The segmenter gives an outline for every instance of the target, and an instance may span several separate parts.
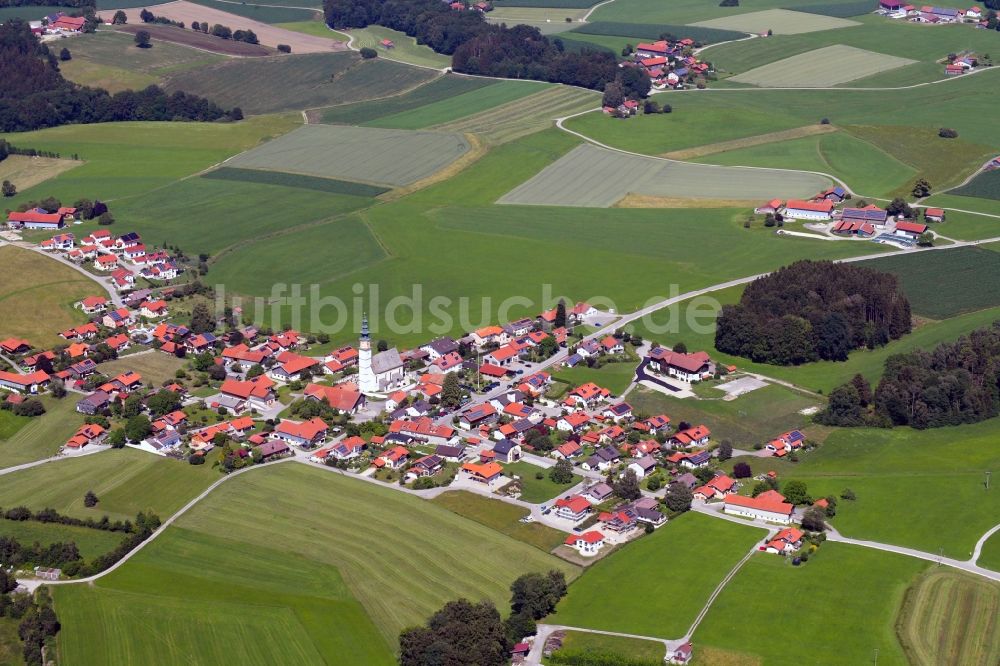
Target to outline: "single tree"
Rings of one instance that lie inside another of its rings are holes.
[[[561,485],[565,485],[571,483],[574,475],[573,470],[573,464],[567,459],[561,459],[549,470],[549,479],[553,482]]]
[[[729,460],[732,456],[733,452],[733,447],[731,443],[727,440],[723,440],[718,449],[718,460],[723,461]]]
[[[143,414],[137,414],[127,420],[124,428],[125,436],[130,440],[134,442],[139,442],[148,437],[152,430],[149,419]]]
[[[733,468],[733,476],[738,479],[752,478],[752,473],[750,465],[745,462],[737,462]]]
[[[376,347],[378,352],[383,352],[388,350],[388,343],[385,339],[381,339],[377,341]]]
[[[803,516],[801,523],[803,529],[814,532],[819,532],[824,531],[826,527],[825,522],[826,515],[824,509],[814,506],[806,510]]]
[[[127,23],[127,17],[124,11],[118,10],[114,15],[112,21],[113,25],[123,25]]]
[[[139,16],[141,21],[145,23],[153,22],[156,16],[151,12],[144,8],[140,12]]]
[[[850,488],[846,488],[841,491],[840,495],[841,499],[852,501],[856,500],[856,495],[854,491]]]
[[[373,59],[378,57],[378,54],[376,50],[370,47],[362,47],[360,50],[360,54],[363,59]]]
[[[135,34],[134,39],[135,44],[140,48],[151,48],[151,36],[149,32],[144,30],[140,30]]]
[[[289,54],[287,53],[291,53],[291,49],[290,45],[284,44],[278,44],[276,48],[279,52]]]
[[[641,490],[638,478],[634,470],[629,468],[617,479],[614,485],[614,490],[615,494],[624,500],[631,501],[638,499],[641,495]]]
[[[99,500],[95,493],[93,491],[89,491],[85,494],[84,501],[84,506],[90,508],[91,508],[97,505]]]
[[[17,191],[16,186],[9,180],[4,180],[0,187],[0,191],[4,197],[12,197],[16,195]]]
[[[108,226],[114,224],[114,219],[110,212],[106,211],[101,213],[98,219],[98,224],[104,226]]]
[[[673,351],[681,354],[685,354],[689,351],[686,345],[683,341],[679,341],[673,345],[672,350]]]
[[[125,445],[127,440],[125,432],[121,427],[110,431],[107,441],[112,448],[123,448]]]
[[[556,307],[556,311],[553,326],[556,328],[565,327],[567,323],[566,304],[564,299],[560,299]]]
[[[912,189],[912,195],[917,198],[924,198],[929,196],[931,192],[931,186],[926,179],[921,178],[916,181]]]
[[[786,483],[782,489],[782,493],[788,502],[797,505],[810,504],[812,500],[809,495],[806,483],[798,480],[794,480]]]
[[[53,397],[60,399],[64,398],[67,394],[67,390],[63,382],[58,379],[53,379],[50,384],[49,390]]]
[[[189,329],[196,334],[211,332],[215,329],[215,318],[213,317],[208,305],[203,301],[197,301],[192,309]]]
[[[59,58],[62,62],[68,61],[72,59],[71,53],[68,48],[63,47],[60,51]]]
[[[459,381],[457,374],[449,371],[446,375],[442,384],[441,399],[441,403],[447,407],[453,409],[459,406],[463,397],[463,393]]]
[[[682,483],[670,483],[664,497],[664,502],[669,510],[673,512],[683,512],[690,509],[693,498],[692,492],[688,486]]]

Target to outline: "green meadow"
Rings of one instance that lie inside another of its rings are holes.
[[[34,521],[16,521],[0,519],[0,535],[13,538],[25,546],[30,546],[36,542],[45,545],[58,542],[72,542],[76,544],[82,557],[89,560],[112,550],[124,539],[122,533],[66,525],[42,523]]]
[[[493,83],[485,87],[460,94],[413,109],[375,119],[364,123],[365,126],[405,129],[420,129],[450,122],[473,115],[545,90],[548,86],[531,81],[504,81]]]
[[[763,530],[693,513],[686,513],[632,544],[611,554],[589,567],[581,577],[569,587],[569,592],[546,621],[551,623],[639,635],[668,638],[683,636],[716,586],[754,544],[766,535]]]
[[[573,368],[560,369],[553,377],[558,381],[563,381],[574,387],[589,382],[593,382],[609,390],[615,395],[621,395],[631,383],[635,375],[635,371],[638,360],[614,363],[608,363],[599,368],[588,368],[585,363]]]
[[[75,401],[71,394],[60,401],[46,397],[41,399],[46,408],[46,414],[39,417],[18,417],[7,411],[0,411],[0,469],[31,462],[55,455],[59,449],[75,432],[83,422],[83,418],[75,410]]]
[[[388,116],[399,115],[427,106],[435,105],[455,97],[460,97],[485,87],[490,87],[498,83],[485,79],[469,77],[453,74],[446,74],[422,85],[402,93],[381,99],[377,103],[359,102],[341,104],[318,110],[321,122],[364,125],[375,123]]]
[[[525,461],[504,464],[504,473],[508,476],[519,476],[522,484],[521,500],[535,504],[551,500],[581,481],[582,477],[574,474],[570,483],[564,484],[553,482],[548,476],[548,471]],[[536,478],[536,474],[540,472],[544,475],[542,479]]]
[[[879,653],[879,664],[907,664],[894,630],[896,615],[907,587],[929,565],[922,560],[838,543],[827,543],[802,566],[793,567],[788,558],[762,553],[753,556],[717,598],[693,638],[695,644],[751,655],[765,664],[779,666],[800,664],[806,653],[810,664],[835,666],[847,663],[870,663],[876,648]]]
[[[1000,533],[994,533],[985,543],[981,551],[981,553],[976,563],[980,566],[988,568],[996,571],[1000,571]]]

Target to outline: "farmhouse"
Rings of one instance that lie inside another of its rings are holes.
[[[320,364],[319,360],[312,358],[300,355],[290,351],[286,351],[279,354],[276,358],[277,363],[267,373],[271,378],[277,381],[287,382],[296,381],[303,377],[303,372]]]
[[[455,434],[455,430],[449,426],[443,425],[435,425],[430,417],[422,417],[415,420],[397,420],[392,422],[389,427],[389,433],[401,433],[425,440],[435,444],[448,442]]]
[[[366,406],[366,397],[358,389],[357,384],[350,382],[345,382],[334,386],[329,386],[312,383],[308,384],[304,391],[305,398],[320,401],[324,401],[331,407],[339,411],[349,414],[354,414]]]
[[[779,500],[775,498],[762,495],[754,498],[737,495],[729,495],[725,498],[724,513],[787,525],[791,523],[794,507],[791,503],[785,502],[783,498]]]
[[[926,208],[924,211],[924,219],[930,222],[941,222],[945,221],[945,211],[940,208]]]
[[[828,200],[818,201],[790,200],[786,204],[783,212],[784,218],[809,220],[816,221],[826,221],[831,219],[834,206],[833,202]]]
[[[648,356],[649,366],[655,371],[667,374],[686,382],[696,381],[714,375],[715,367],[707,353],[703,351],[692,353],[678,353],[660,346],[650,352]]]
[[[773,214],[779,212],[783,203],[781,199],[773,199],[762,204],[754,209],[754,213],[763,215],[766,214]]]
[[[256,408],[264,410],[272,407],[276,398],[273,390],[274,382],[266,376],[259,376],[250,380],[240,380],[228,379],[223,382],[220,391],[223,396],[246,402]]]
[[[64,226],[64,220],[63,216],[56,213],[52,213],[39,209],[35,209],[24,212],[12,212],[8,214],[8,225],[14,228],[51,230],[59,229]]]
[[[584,557],[596,556],[605,543],[604,535],[595,530],[590,530],[578,535],[571,535],[567,537],[564,543],[568,546],[577,550]]]

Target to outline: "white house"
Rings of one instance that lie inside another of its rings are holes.
[[[598,554],[605,543],[605,539],[602,533],[595,530],[591,530],[580,534],[574,534],[567,537],[564,543],[568,546],[577,550],[583,557],[592,557]]]

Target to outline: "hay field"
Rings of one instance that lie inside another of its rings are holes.
[[[816,32],[859,25],[856,21],[817,14],[811,14],[783,9],[769,9],[763,11],[753,12],[692,23],[695,26],[741,31],[749,33],[760,34],[772,30],[775,35],[784,35]]]
[[[765,199],[769,197],[806,197],[828,186],[829,179],[815,174],[764,169],[741,169],[675,162],[622,153],[584,144],[544,169],[534,177],[500,198],[498,203],[513,204],[609,207],[630,193],[654,196],[723,199]]]
[[[22,191],[56,176],[75,167],[82,165],[82,161],[67,159],[40,157],[33,157],[21,155],[10,155],[0,163],[0,181],[9,180],[17,187],[18,191]]]
[[[914,60],[879,53],[844,45],[832,45],[761,66],[733,77],[729,80],[765,87],[813,87],[834,86],[915,63]]]
[[[300,128],[280,138],[232,158],[226,165],[243,168],[283,171],[393,186],[405,186],[432,175],[465,154],[471,147],[462,135],[437,132],[322,125],[309,125]]]

